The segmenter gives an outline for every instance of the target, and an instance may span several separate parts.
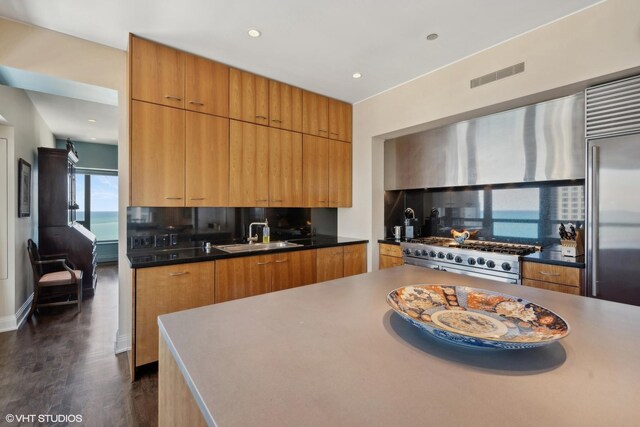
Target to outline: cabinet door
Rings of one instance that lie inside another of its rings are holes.
[[[279,128],[298,132],[302,132],[302,89],[279,82],[271,80],[269,83],[269,109],[270,127]]]
[[[328,138],[329,134],[328,98],[324,96],[303,90],[303,133]]]
[[[384,269],[404,265],[404,262],[402,258],[395,257],[387,255],[381,254],[380,253],[379,260],[379,269]]]
[[[343,247],[333,247],[327,248],[317,249],[316,259],[317,259],[316,268],[317,278],[317,282],[320,282],[337,279],[343,277],[344,273],[344,254]]]
[[[136,269],[135,294],[135,367],[158,360],[158,336],[157,317],[161,315],[174,312],[211,304],[214,300],[214,262],[195,263]]]
[[[269,206],[280,207],[293,207],[302,206],[302,134],[277,129],[269,128],[269,160],[268,164],[269,168]]]
[[[274,262],[273,267],[272,291],[277,291],[296,287],[311,284],[316,282],[316,250],[300,250],[302,251],[287,252],[273,255]]]
[[[357,245],[352,245],[344,246],[344,277],[359,274],[367,273],[367,263],[366,244],[359,244]]]
[[[185,110],[181,110],[132,100],[131,111],[131,202],[132,206],[184,206],[185,148]]]
[[[329,171],[328,175],[329,179],[329,206],[334,207],[350,207],[352,204],[352,147],[350,143],[332,140],[328,140],[329,150]]]
[[[229,119],[191,112],[186,112],[186,206],[228,206],[229,178]]]
[[[269,128],[248,123],[230,120],[230,179],[229,202],[230,206],[236,206],[259,207],[268,206],[269,194]]]
[[[130,60],[131,98],[179,108],[184,108],[185,64],[185,54],[181,51],[133,36],[130,36]]]
[[[185,86],[185,95],[186,97],[185,108],[193,111],[225,117],[229,117],[229,67],[223,64],[193,55],[185,54],[186,75]]]
[[[235,119],[258,124],[269,125],[269,84],[267,79],[248,72],[238,70],[231,68],[229,76],[229,117]]]
[[[347,142],[351,142],[352,124],[352,106],[347,103],[332,99],[329,99],[329,138]]]
[[[219,303],[236,299],[248,297],[265,293],[271,292],[272,273],[273,267],[273,255],[264,255],[260,256],[253,256],[220,260],[216,261],[216,274],[215,303]]]
[[[328,207],[329,185],[329,140],[309,135],[303,135],[303,204],[307,207]]]

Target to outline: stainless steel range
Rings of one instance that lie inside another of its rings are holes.
[[[537,246],[473,240],[468,240],[463,244],[456,243],[453,239],[434,237],[415,238],[408,242],[402,242],[401,246],[405,263],[409,264],[478,277],[491,279],[514,284],[521,284],[520,265],[520,257],[541,250]]]

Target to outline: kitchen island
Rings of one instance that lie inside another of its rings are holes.
[[[161,316],[158,321],[160,329],[159,394],[159,425],[199,425],[323,426],[329,425],[542,426],[637,425],[640,403],[640,360],[639,307],[497,282],[407,265],[375,272]],[[400,286],[418,283],[465,285],[517,295],[555,311],[569,323],[572,332],[562,341],[536,349],[509,351],[474,350],[452,345],[425,334],[399,317],[386,303],[387,293]]]

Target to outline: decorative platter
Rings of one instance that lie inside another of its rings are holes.
[[[509,349],[520,349],[537,347],[550,344],[568,335],[570,330],[568,323],[558,315],[550,310],[521,298],[502,293],[462,286],[444,285],[420,285],[400,287],[387,295],[387,303],[402,317],[413,325],[428,332],[438,338],[463,346],[478,348]]]

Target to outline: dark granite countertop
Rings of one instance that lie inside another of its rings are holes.
[[[404,239],[398,240],[393,239],[395,238],[388,238],[384,239],[379,239],[378,242],[379,243],[396,245],[400,245],[401,242],[407,242],[407,240],[403,238]]]
[[[328,247],[342,246],[365,243],[369,240],[330,236],[319,235],[311,238],[289,239],[290,242],[299,244],[303,246],[239,253],[230,253],[217,249],[214,247],[208,250],[202,247],[196,247],[186,248],[182,247],[132,251],[127,254],[131,268],[140,268],[167,265],[215,260],[220,259],[269,254],[279,252],[284,252],[300,250],[316,249]]]
[[[585,259],[584,255],[577,257],[571,257],[563,256],[561,252],[561,245],[553,245],[545,248],[544,247],[542,252],[538,252],[524,256],[522,259],[524,261],[571,267],[580,268],[585,268]]]

